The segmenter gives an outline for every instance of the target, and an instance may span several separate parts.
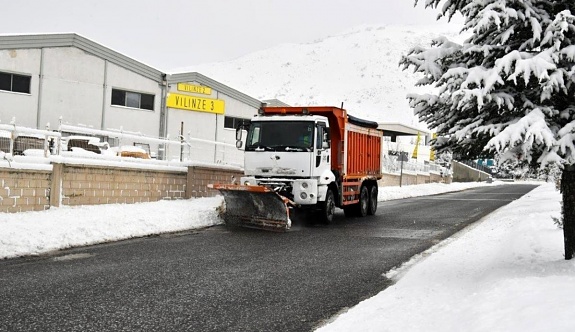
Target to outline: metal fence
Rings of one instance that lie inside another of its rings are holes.
[[[55,155],[70,157],[80,156],[87,157],[89,152],[104,158],[108,156],[125,156],[151,158],[159,161],[182,162],[191,162],[240,166],[243,164],[243,155],[234,145],[225,143],[181,136],[175,139],[151,137],[138,133],[120,130],[102,130],[86,127],[60,124],[57,130],[43,130],[19,126],[14,123],[0,124],[0,151],[5,155],[13,156],[30,155],[38,156],[41,151],[44,156]]]
[[[76,153],[76,151],[93,153],[101,155],[105,155],[138,157],[130,147],[144,151],[148,158],[169,162],[190,162],[239,166],[243,166],[243,152],[231,144],[195,138],[188,135],[180,136],[175,139],[151,137],[137,133],[120,130],[103,130],[86,127],[60,124],[57,130],[41,130],[19,126],[12,124],[0,124],[0,151],[13,156],[24,155],[31,150],[36,157],[41,150],[45,158],[51,155],[57,155],[69,157],[81,156],[86,157],[86,153]],[[398,174],[402,171],[417,173],[424,173],[435,172],[448,175],[449,169],[433,163],[409,161],[401,163],[396,155],[384,154],[382,160],[382,170],[387,173],[394,173]]]
[[[404,171],[416,173],[425,173],[434,172],[440,174],[450,174],[450,169],[439,164],[433,163],[425,163],[410,161],[405,162],[400,162],[397,155],[385,155],[382,159],[382,170],[387,173],[399,174],[402,170],[402,166]]]

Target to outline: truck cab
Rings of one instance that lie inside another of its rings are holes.
[[[300,205],[311,205],[324,200],[328,184],[334,181],[335,177],[331,170],[331,158],[329,126],[328,119],[322,115],[284,115],[256,116],[250,123],[246,140],[244,158],[244,171],[245,175],[241,180],[241,184],[275,185],[282,186],[280,193]]]

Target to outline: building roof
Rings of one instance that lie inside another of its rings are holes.
[[[74,33],[60,33],[56,34],[41,34],[7,35],[0,35],[0,50],[13,49],[53,48],[58,47],[75,47],[93,55],[130,70],[154,81],[161,82],[165,74],[158,70],[104,46],[79,35]]]
[[[384,132],[384,136],[414,136],[420,134],[426,135],[430,135],[430,131],[411,126],[399,123],[381,123],[380,121],[378,128]]]
[[[176,73],[168,75],[167,80],[168,84],[178,83],[183,82],[196,82],[214,89],[238,100],[242,102],[255,108],[260,108],[262,102],[241,92],[221,83],[203,75],[199,73],[195,72],[187,72],[185,73]]]
[[[284,107],[288,107],[292,106],[278,99],[268,99],[266,100],[262,100],[262,102],[267,104],[267,106]]]
[[[0,35],[0,50],[19,49],[49,48],[62,47],[75,47],[89,53],[155,81],[161,83],[166,76],[169,83],[192,81],[205,85],[256,108],[262,106],[260,101],[245,94],[196,72],[178,73],[169,75],[161,71],[129,57],[88,39],[75,33],[59,33],[55,34],[29,34],[7,35]]]

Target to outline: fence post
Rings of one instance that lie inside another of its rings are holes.
[[[62,185],[64,164],[60,163],[52,163],[52,173],[50,185],[50,193],[49,204],[50,206],[59,207],[61,204]]]
[[[185,198],[188,199],[192,198],[193,196],[192,190],[194,182],[194,173],[195,167],[193,166],[188,166],[187,169],[186,187],[185,190]]]

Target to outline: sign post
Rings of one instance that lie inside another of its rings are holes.
[[[403,168],[403,162],[408,160],[407,152],[400,152],[398,159],[401,162],[400,167],[400,175],[399,184],[400,188],[402,186]]]

